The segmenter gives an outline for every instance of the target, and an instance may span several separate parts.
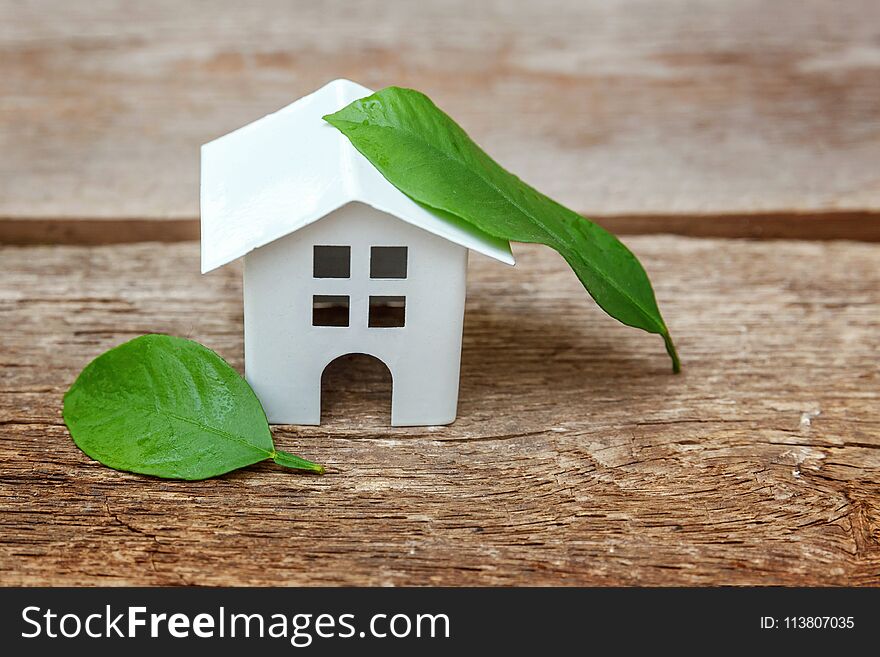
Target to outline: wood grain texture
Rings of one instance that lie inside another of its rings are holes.
[[[567,206],[600,219],[645,216],[675,224],[683,214],[710,222],[717,216],[758,221],[768,213],[796,224],[803,216],[830,211],[855,213],[876,225],[880,202],[880,4],[873,0],[741,0],[680,0],[450,1],[363,0],[359,2],[180,2],[168,0],[134,4],[112,0],[84,3],[1,0],[0,13],[0,218],[170,219],[184,221],[197,218],[198,145],[279,108],[333,78],[346,76],[376,88],[395,83],[425,90],[503,164]],[[816,227],[804,224],[796,234],[810,236]],[[727,234],[743,233],[735,224]]]
[[[0,367],[0,583],[15,584],[880,584],[880,245],[839,242],[752,242],[663,236],[627,239],[654,279],[659,301],[684,359],[684,374],[672,376],[660,339],[616,324],[597,309],[556,254],[540,247],[517,247],[518,265],[511,269],[478,257],[471,260],[458,422],[446,428],[388,429],[388,380],[366,362],[327,375],[327,423],[317,428],[276,427],[278,446],[329,465],[326,476],[297,475],[265,463],[205,483],[170,482],[112,471],[88,459],[73,445],[60,418],[61,395],[82,367],[103,350],[146,331],[167,332],[200,340],[240,368],[242,361],[241,273],[235,265],[201,278],[196,243],[87,247],[41,246],[0,248]]]

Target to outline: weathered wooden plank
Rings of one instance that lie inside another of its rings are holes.
[[[632,235],[661,233],[699,237],[725,237],[771,239],[787,239],[880,241],[880,212],[827,211],[814,213],[764,213],[708,215],[696,214],[675,216],[659,215],[643,215],[590,217],[596,222],[618,235]],[[146,218],[109,219],[64,218],[35,218],[0,219],[0,244],[24,245],[43,244],[99,245],[151,241],[171,242],[198,239],[201,232],[198,218],[157,220]]]
[[[758,242],[638,236],[627,240],[650,270],[662,307],[684,357],[684,374],[672,376],[659,339],[616,324],[594,306],[555,253],[536,247],[517,247],[518,265],[514,269],[472,258],[458,422],[446,428],[386,428],[388,383],[374,367],[331,374],[326,424],[317,428],[277,427],[279,445],[329,465],[326,477],[296,475],[266,463],[205,483],[170,482],[110,471],[77,451],[60,420],[61,395],[83,365],[104,349],[143,332],[160,331],[196,338],[241,367],[241,286],[236,266],[200,277],[196,243],[79,247],[0,248],[0,540],[0,582],[16,584],[880,584],[880,369],[877,358],[880,323],[880,245],[839,242]]]
[[[880,4],[872,0],[690,1],[596,0],[417,3],[403,0],[365,0],[361,2],[150,2],[136,6],[114,0],[97,3],[2,1],[0,13],[0,218],[167,219],[190,222],[197,217],[198,145],[268,113],[333,78],[347,76],[374,87],[397,83],[423,89],[462,123],[497,159],[558,200],[584,213],[638,231],[678,226],[686,214],[696,234],[762,232],[754,223],[772,216],[799,225],[798,236],[812,236],[817,227],[802,218],[833,211],[865,219],[846,222],[852,236],[876,235],[880,196],[877,172],[880,131]],[[792,233],[777,226],[764,232],[779,237]],[[699,218],[719,226],[700,230]],[[842,223],[829,223],[823,230],[843,230]],[[738,217],[753,223],[751,229],[731,220]],[[27,234],[42,235],[40,225]]]

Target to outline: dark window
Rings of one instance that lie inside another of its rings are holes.
[[[369,303],[369,313],[368,326],[385,328],[396,327],[403,327],[405,324],[405,314],[406,298],[403,296],[370,296]]]
[[[321,246],[315,245],[313,248],[313,276],[316,278],[350,278],[350,254],[351,250],[350,246]]]
[[[313,295],[312,322],[313,326],[338,326],[345,327],[349,326],[349,297],[342,295]]]
[[[408,251],[407,247],[393,246],[375,246],[371,248],[370,271],[370,277],[376,279],[405,279],[407,276],[407,261]]]

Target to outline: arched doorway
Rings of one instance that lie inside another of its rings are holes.
[[[321,424],[325,426],[362,425],[387,427],[391,423],[392,375],[387,366],[378,358],[365,354],[357,353],[340,356],[329,363],[323,371],[321,381]]]

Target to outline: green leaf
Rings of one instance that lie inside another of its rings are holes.
[[[581,282],[602,309],[622,323],[662,336],[676,372],[680,371],[680,363],[670,334],[662,318],[648,277],[638,260],[614,235],[542,194],[501,167],[473,142],[464,130],[421,92],[390,86],[323,118],[343,133],[360,152],[396,187],[419,203],[442,214],[448,213],[495,237],[515,241],[544,244],[558,251],[573,269]]]
[[[196,342],[166,335],[152,334],[136,338],[104,353],[85,367],[64,398],[63,417],[76,444],[89,456],[112,468],[173,479],[197,480],[215,476],[267,459],[288,467],[323,473],[322,466],[275,449],[266,416],[258,399],[246,381],[217,354]]]

